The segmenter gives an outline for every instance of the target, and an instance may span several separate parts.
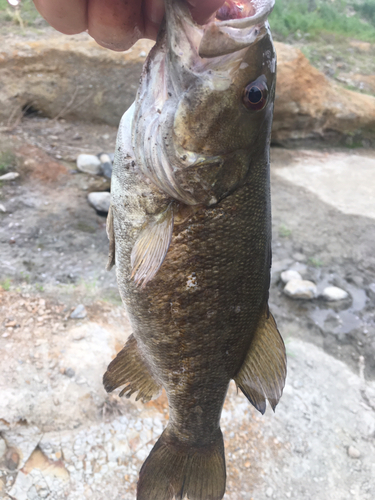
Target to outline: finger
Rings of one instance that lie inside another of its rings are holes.
[[[190,5],[190,9],[193,17],[195,21],[199,24],[203,24],[207,22],[216,11],[224,4],[225,0],[186,0]]]
[[[144,26],[145,30],[144,35],[147,38],[151,39],[156,40],[157,35],[159,28],[164,16],[165,10],[165,5],[164,0],[144,0],[144,6],[143,8],[145,24]]]
[[[76,34],[86,30],[87,28],[87,0],[64,0],[63,2],[60,0],[34,0],[34,4],[39,12],[46,20],[49,24],[57,30],[65,34]]]
[[[97,43],[107,48],[118,51],[126,50],[132,46],[137,40],[143,36],[144,28],[144,23],[142,11],[142,2],[138,0],[136,1],[112,0],[88,0],[88,30],[90,35],[95,39]]]

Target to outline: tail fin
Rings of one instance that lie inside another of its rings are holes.
[[[171,436],[167,427],[153,448],[141,469],[137,489],[137,500],[181,500],[186,497],[190,500],[221,500],[225,494],[226,473],[223,438],[220,428],[211,443],[205,446],[190,446]]]

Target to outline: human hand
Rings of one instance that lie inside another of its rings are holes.
[[[117,51],[127,50],[140,38],[156,39],[157,33],[164,14],[164,0],[63,0],[33,0],[36,8],[49,24],[59,31],[66,34],[76,34],[87,30],[99,45]],[[223,5],[224,0],[187,0],[193,16],[198,23],[205,23],[213,13]]]

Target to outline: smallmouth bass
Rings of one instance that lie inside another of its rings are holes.
[[[271,259],[271,232],[269,152],[276,74],[276,56],[267,20],[274,0],[229,0],[205,26],[196,25],[183,0],[166,0],[166,16],[157,41],[146,60],[135,102],[123,117],[119,129],[112,183],[112,198],[107,227],[110,243],[109,269],[115,262],[120,293],[134,331],[103,377],[107,392],[125,385],[120,395],[137,394],[137,398],[146,402],[158,395],[163,386],[167,392],[170,413],[169,423],[141,468],[137,491],[137,500],[166,500],[188,498],[192,500],[219,500],[224,496],[226,476],[223,439],[220,427],[220,416],[230,380],[234,380],[249,401],[263,414],[266,408],[266,399],[275,408],[282,394],[286,375],[286,360],[284,344],[268,307]]]

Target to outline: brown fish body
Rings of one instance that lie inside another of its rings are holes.
[[[271,39],[266,34],[257,42],[258,46],[247,52],[245,61],[253,61],[255,68],[249,75],[240,73],[230,86],[225,85],[226,95],[221,102],[203,86],[197,93],[194,77],[182,96],[190,105],[171,121],[168,114],[160,126],[174,124],[174,133],[166,132],[164,149],[168,155],[172,138],[182,138],[176,150],[183,147],[195,155],[191,165],[169,171],[158,148],[147,150],[155,125],[143,122],[144,108],[140,105],[127,111],[120,126],[112,186],[111,212],[108,227],[120,292],[131,322],[133,334],[124,348],[110,365],[103,381],[108,391],[125,384],[124,394],[137,393],[137,397],[146,401],[156,396],[162,387],[166,389],[170,411],[169,424],[141,469],[137,500],[167,500],[187,497],[192,500],[221,500],[225,490],[225,466],[223,442],[220,427],[220,415],[230,380],[234,379],[253,405],[263,413],[266,399],[275,407],[281,395],[285,378],[285,350],[273,319],[267,308],[271,258],[271,226],[269,172],[269,144],[274,92],[274,71],[268,69],[269,96],[264,110],[251,116],[252,129],[235,131],[236,124],[250,119],[240,106],[230,117],[221,114],[221,107],[227,99],[228,113],[232,113],[233,102],[241,101],[242,87],[257,78],[264,65],[263,54],[268,52],[265,61],[271,61],[274,54]],[[150,58],[143,77],[143,85],[147,89],[147,80],[160,62],[157,50]],[[202,111],[207,101],[216,119],[208,123]],[[147,164],[147,154],[162,166]],[[195,158],[203,148],[208,159]],[[145,144],[145,153],[139,153],[139,144]],[[198,135],[205,128],[206,142]],[[158,44],[163,47],[165,40],[161,34]],[[228,119],[227,134],[222,130]],[[142,82],[139,98],[142,102]]]
[[[157,275],[144,289],[138,288],[130,278],[131,272],[129,255],[135,240],[130,235],[139,231],[127,216],[133,197],[131,186],[137,176],[131,164],[122,177],[126,185],[119,199],[113,197],[112,206],[116,235],[123,234],[128,248],[116,254],[120,292],[130,316],[134,335],[155,379],[166,389],[170,408],[170,424],[178,434],[190,441],[203,442],[218,428],[221,410],[229,382],[240,369],[261,313],[267,303],[270,262],[270,225],[268,165],[266,159],[253,170],[248,183],[214,207],[200,209],[181,224],[175,227],[169,251]],[[143,192],[148,200],[152,200],[152,186],[144,183]],[[158,199],[158,193],[154,193],[154,201]],[[166,202],[161,198],[161,202],[164,207]]]

